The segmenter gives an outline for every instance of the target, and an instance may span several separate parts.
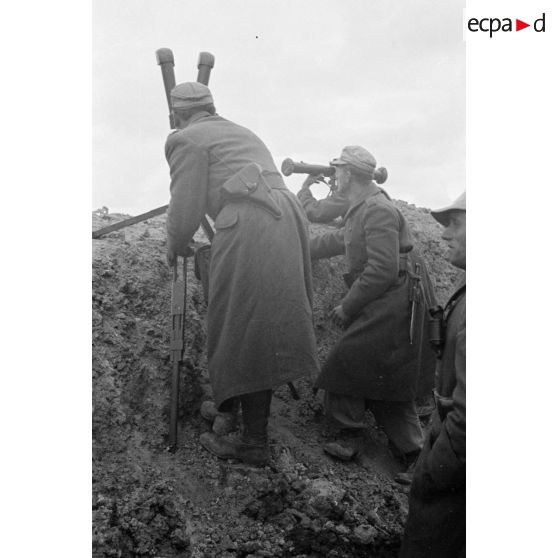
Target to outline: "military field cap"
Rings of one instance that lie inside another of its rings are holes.
[[[171,91],[170,95],[171,101],[171,105],[173,109],[187,109],[210,104],[213,104],[213,99],[210,90],[206,85],[196,82],[186,82],[175,86]]]
[[[449,222],[449,214],[453,211],[466,211],[466,194],[464,191],[453,203],[446,207],[436,210],[431,211],[432,216],[440,223],[444,226],[448,226]]]
[[[376,161],[373,155],[363,147],[357,146],[345,146],[342,151],[340,157],[333,160],[329,164],[333,166],[348,165],[360,171],[373,175],[376,167]]]

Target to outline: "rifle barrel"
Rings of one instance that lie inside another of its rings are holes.
[[[169,206],[165,205],[134,217],[123,220],[92,232],[92,239],[98,239],[107,234],[138,223],[165,213]],[[201,221],[201,225],[210,243],[213,240],[214,232],[207,218],[204,216]]]
[[[169,206],[165,205],[134,217],[132,217],[97,230],[92,232],[92,238],[97,239],[104,235],[141,222],[153,217],[164,214]]]
[[[172,324],[171,329],[170,355],[173,368],[172,375],[169,430],[169,446],[171,451],[175,450],[177,446],[178,416],[178,411],[180,387],[180,364],[183,360],[184,346],[184,327],[186,315],[186,257],[183,261],[182,279],[178,274],[178,266],[176,261],[173,268],[173,276],[171,296],[171,320]]]

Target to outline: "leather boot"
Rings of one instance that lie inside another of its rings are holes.
[[[343,461],[349,461],[357,457],[360,452],[361,452],[365,442],[364,432],[360,429],[354,429],[344,429],[340,430],[333,440],[328,442],[323,445],[323,449],[327,454]]]
[[[249,443],[254,444],[267,445],[267,429],[272,393],[270,389],[265,391],[257,392],[240,396],[242,412],[242,425],[243,438]]]
[[[250,465],[259,466],[265,466],[269,460],[269,452],[267,444],[256,444],[246,440],[243,435],[237,433],[224,436],[219,436],[212,432],[205,432],[200,437],[200,442],[203,447],[221,459],[236,459]]]
[[[235,431],[238,426],[238,413],[236,409],[230,412],[219,412],[213,401],[208,400],[203,402],[200,411],[201,416],[212,424],[212,430],[218,435],[224,435]]]
[[[242,434],[222,436],[211,433],[204,433],[200,438],[200,443],[209,451],[221,459],[237,459],[250,465],[263,466],[269,461],[269,450],[267,440],[267,428],[271,399],[271,390],[239,396],[242,410]]]
[[[399,473],[395,476],[394,480],[400,484],[406,485],[410,485],[412,482],[412,480],[417,461],[421,451],[416,451],[405,454],[402,460],[405,466],[407,467],[405,471]]]

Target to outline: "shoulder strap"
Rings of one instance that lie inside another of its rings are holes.
[[[466,290],[466,285],[462,285],[450,298],[446,304],[444,311],[444,321],[448,322],[447,321],[461,297],[465,294]]]

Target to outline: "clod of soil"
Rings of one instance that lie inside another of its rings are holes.
[[[175,454],[167,452],[171,366],[169,358],[170,304],[170,273],[166,263],[164,215],[93,241],[93,554],[96,558],[177,557],[396,557],[407,510],[407,489],[393,483],[393,476],[404,468],[391,456],[384,437],[370,416],[368,447],[356,462],[337,463],[321,451],[323,421],[320,402],[307,382],[296,382],[301,399],[295,402],[286,386],[274,393],[270,425],[273,465],[261,470],[214,458],[198,445],[199,435],[210,427],[198,414],[202,401],[211,397],[206,367],[205,342],[205,305],[201,288],[188,261],[187,312],[184,362],[181,368],[179,447]],[[408,220],[419,250],[427,260],[440,301],[446,301],[460,275],[445,261],[446,247],[440,239],[441,229],[426,210],[395,201]],[[314,263],[315,323],[320,359],[324,359],[339,333],[326,316],[344,294],[343,257]],[[93,230],[126,218],[103,209],[93,213]],[[312,225],[312,232],[324,231],[328,226]]]

